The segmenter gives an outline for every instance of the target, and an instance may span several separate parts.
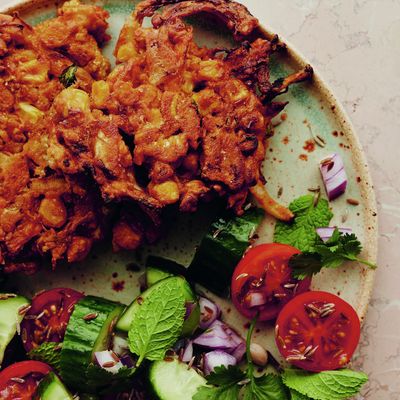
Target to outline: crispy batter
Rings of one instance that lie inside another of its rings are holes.
[[[61,260],[71,262],[84,260],[93,244],[111,231],[114,250],[132,250],[146,242],[154,242],[159,236],[163,208],[176,204],[182,212],[195,212],[199,202],[224,197],[228,207],[241,215],[251,192],[265,209],[278,218],[290,220],[292,213],[272,200],[266,192],[261,167],[265,154],[268,127],[272,118],[284,108],[287,103],[271,102],[275,97],[285,92],[290,84],[311,78],[311,67],[271,84],[269,73],[269,58],[272,53],[285,47],[275,38],[269,41],[257,34],[258,21],[240,4],[226,0],[146,0],[140,3],[121,31],[115,51],[118,66],[110,73],[110,62],[102,55],[100,47],[109,40],[106,30],[108,13],[101,8],[71,0],[59,8],[57,17],[32,28],[16,16],[0,15],[0,192],[0,261],[10,273],[17,270],[32,273],[43,256],[50,258],[54,266]],[[235,39],[242,41],[237,48],[223,51],[197,47],[193,37],[193,28],[183,21],[183,17],[200,13],[212,14],[231,30]],[[76,81],[66,89],[59,81],[60,75],[72,64],[77,66]],[[152,17],[152,27],[144,28],[142,24],[144,17]]]

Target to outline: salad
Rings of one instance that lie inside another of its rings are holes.
[[[322,268],[336,268],[346,261],[357,261],[375,269],[375,264],[359,259],[361,244],[351,229],[329,226],[333,216],[328,201],[320,197],[320,191],[314,191],[293,201],[289,208],[295,216],[292,222],[277,222],[273,242],[255,245],[256,233],[264,212],[250,205],[242,216],[220,215],[209,228],[189,266],[181,266],[174,261],[151,256],[147,260],[141,292],[128,306],[102,297],[86,295],[70,288],[59,288],[41,291],[30,300],[16,293],[0,293],[0,398],[4,400],[133,399],[185,400],[241,399],[250,400],[345,400],[357,394],[368,379],[364,373],[352,370],[350,364],[360,338],[360,321],[353,307],[335,294],[310,289],[313,275],[319,273]],[[225,321],[225,317],[217,303],[207,296],[207,290],[221,296],[230,296],[232,303],[249,322],[246,337],[242,336]],[[334,165],[328,168],[325,159],[321,164],[321,170],[330,200],[345,192],[345,179],[333,185],[329,177],[340,157],[335,155],[330,158]],[[265,349],[253,339],[254,329],[266,329],[266,322],[275,324],[275,348]],[[344,168],[339,168],[343,177]]]

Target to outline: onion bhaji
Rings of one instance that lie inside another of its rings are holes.
[[[270,82],[269,67],[270,54],[285,48],[276,37],[269,41],[260,33],[258,22],[243,5],[227,0],[145,0],[139,4],[122,29],[115,51],[117,66],[111,71],[109,61],[102,55],[101,47],[111,38],[106,34],[108,13],[100,7],[82,4],[77,0],[70,0],[59,9],[57,16],[32,28],[17,16],[0,15],[0,231],[0,263],[9,272],[17,271],[34,272],[43,256],[50,258],[54,266],[60,261],[83,261],[95,242],[110,234],[114,250],[135,249],[144,242],[154,242],[157,238],[164,208],[176,204],[181,212],[195,212],[200,202],[223,196],[228,207],[241,215],[251,193],[270,214],[287,221],[292,218],[291,212],[274,201],[267,193],[261,167],[266,151],[267,132],[272,118],[281,111],[287,103],[273,101],[275,97],[285,92],[290,84],[308,79],[313,75],[311,67],[276,82]],[[238,44],[235,49],[211,49],[198,46],[194,40],[193,27],[185,23],[184,18],[197,13],[211,14],[228,27]],[[66,88],[60,78],[73,65],[74,80]],[[143,19],[151,17],[152,27],[143,27]]]

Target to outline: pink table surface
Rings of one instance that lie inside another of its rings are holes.
[[[358,399],[379,400],[400,400],[400,269],[398,256],[400,247],[400,13],[400,0],[241,0],[266,27],[280,34],[300,50],[328,83],[345,107],[355,127],[367,156],[377,195],[380,227],[379,244],[379,266],[374,289],[357,356],[353,366],[367,372],[371,379]]]

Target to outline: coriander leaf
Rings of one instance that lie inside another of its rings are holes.
[[[276,375],[271,374],[267,374],[258,378],[253,377],[250,382],[250,383],[246,385],[243,400],[285,400],[289,398],[284,385],[283,385],[281,377]]]
[[[224,366],[216,367],[214,371],[206,377],[208,384],[222,386],[226,385],[235,384],[245,379],[245,373],[236,366],[231,366],[231,365],[227,368]]]
[[[348,260],[355,261],[365,264],[372,268],[376,268],[376,265],[366,261],[360,260],[357,256],[361,253],[362,249],[361,243],[360,243],[355,234],[342,234],[336,229],[332,237],[325,243],[321,242],[315,245],[315,251],[320,254],[322,261],[322,267],[337,268],[344,262]]]
[[[316,241],[318,237],[316,231],[316,227],[327,226],[334,215],[330,212],[328,200],[320,199],[316,205],[314,205],[314,195],[306,195],[297,199],[290,204],[289,208],[295,215],[294,222],[288,223],[278,221],[275,227],[274,242],[292,245],[293,246],[304,252],[313,252]]]
[[[65,88],[67,88],[73,85],[76,81],[77,80],[76,76],[77,68],[79,68],[75,65],[72,65],[64,69],[62,73],[59,77],[59,81],[63,84]]]
[[[347,399],[357,394],[363,385],[367,382],[368,378],[366,374],[359,372],[352,371],[348,369],[330,371],[326,371],[318,373],[312,373],[307,371],[295,369],[286,369],[282,376],[284,384],[289,388],[296,391],[301,394],[316,400],[342,400]]]
[[[137,365],[139,366],[144,358],[154,361],[163,359],[167,350],[175,343],[181,333],[184,320],[185,310],[185,301],[178,278],[170,278],[160,282],[158,290],[150,293],[143,301],[138,310],[134,315],[128,336],[129,338],[129,347],[132,353],[137,354],[139,358]]]
[[[218,387],[210,387],[204,386],[200,387],[196,394],[193,396],[193,400],[236,400],[238,399],[240,387],[236,383],[231,385],[224,386]]]
[[[123,391],[128,390],[132,387],[132,377],[137,372],[135,368],[122,367],[117,373],[112,373],[94,364],[90,364],[87,368],[86,373],[86,382],[85,390],[92,393],[107,394],[119,393]]]
[[[33,360],[41,361],[50,365],[55,371],[60,372],[60,367],[61,351],[62,344],[54,342],[44,342],[39,346],[33,349],[28,353],[28,357]]]
[[[215,385],[219,387],[201,386],[193,399],[196,400],[212,400],[214,399],[237,400],[240,388],[238,384],[240,382],[246,377],[245,373],[236,366],[229,366],[227,369],[226,366],[216,367],[214,372],[207,376],[207,384],[211,385]]]
[[[322,261],[321,256],[317,253],[312,253],[306,252],[299,254],[295,255],[289,259],[289,266],[292,270],[292,276],[297,279],[302,280],[315,274],[319,272],[322,268]]]

